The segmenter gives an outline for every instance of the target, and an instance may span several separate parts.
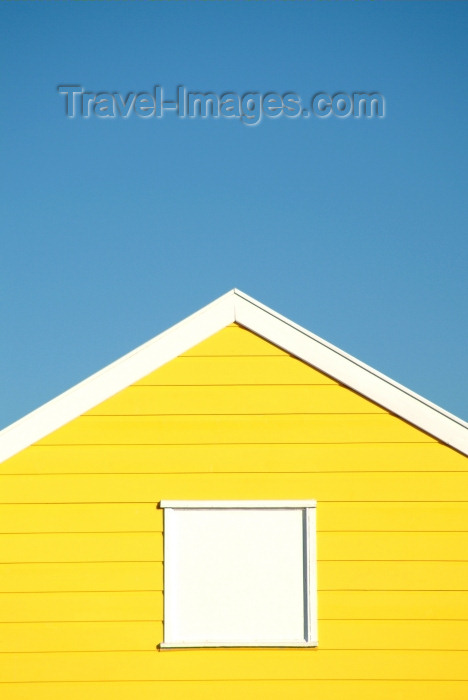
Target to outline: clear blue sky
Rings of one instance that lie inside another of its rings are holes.
[[[455,414],[468,420],[467,326],[467,28],[468,4],[459,2],[341,3],[149,3],[9,3],[1,3],[0,94],[2,194],[0,277],[0,427],[5,426],[235,286]],[[62,83],[77,83],[92,91],[144,91],[161,84],[170,96],[179,83],[198,91],[298,92],[305,98],[317,92],[379,91],[386,97],[387,113],[383,120],[329,119],[270,119],[253,128],[235,121],[162,119],[69,120],[64,117],[64,101],[55,88]]]

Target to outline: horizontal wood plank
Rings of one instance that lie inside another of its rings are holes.
[[[0,652],[105,651],[153,651],[163,636],[162,622],[128,621],[113,622],[84,622],[70,623],[58,622],[14,623],[0,623]],[[430,650],[465,650],[468,646],[468,621],[374,620],[326,620],[319,625],[319,649],[399,649]]]
[[[319,560],[318,565],[318,588],[322,591],[344,590],[377,591],[401,590],[420,591],[431,590],[435,591],[450,590],[468,591],[468,561],[416,561],[412,560],[404,561],[385,560],[365,561],[339,561]]]
[[[17,654],[0,654],[0,676],[4,681],[97,680],[155,680],[162,679],[185,680],[224,679],[242,677],[246,679],[326,679],[331,678],[372,679],[467,680],[468,652],[446,651],[316,650],[292,650],[288,653],[277,650],[256,650],[252,651],[219,649],[215,651],[199,650],[169,651],[109,652],[96,653],[90,652],[63,653]]]
[[[217,415],[253,415],[313,413],[387,413],[384,409],[355,393],[337,384],[324,385],[232,386],[132,386],[90,410],[85,415]]]
[[[130,591],[163,590],[163,562],[151,561],[133,561],[102,562],[89,562],[31,563],[0,564],[0,592],[43,592],[66,591]]]
[[[0,564],[1,591],[9,592],[87,591],[130,590],[163,590],[163,562],[118,562],[62,562],[53,564],[35,563]],[[468,562],[410,561],[320,561],[318,563],[318,587],[320,591],[370,590],[375,591],[411,591],[468,590]]]
[[[341,697],[350,700],[431,700],[465,700],[468,694],[468,682],[464,681],[358,680],[353,679],[341,680],[298,680],[246,681],[237,679],[228,681],[171,681],[105,682],[84,682],[3,683],[1,687],[2,700],[82,700],[87,697],[97,700],[137,700],[154,700],[161,697],[176,700],[235,700],[241,698],[261,700],[303,700],[303,698],[317,698],[317,700],[336,700]]]
[[[395,502],[368,502],[354,503],[332,502],[320,502],[317,507],[317,526],[320,531],[342,531],[351,530],[374,531],[464,531],[468,529],[468,502],[430,502],[426,503],[393,501]],[[445,483],[451,481],[452,475],[445,474]],[[402,481],[409,475],[402,476]]]
[[[50,562],[83,561],[93,562],[112,561],[163,561],[163,534],[156,532],[127,532],[99,533],[70,533],[0,534],[0,562]],[[319,560],[410,560],[461,561],[466,559],[468,548],[468,532],[419,532],[317,532],[317,555]]]
[[[61,621],[66,622],[136,620],[151,621],[163,621],[163,597],[161,591],[106,591],[104,592],[65,592],[43,593],[0,593],[0,622],[48,622]]]
[[[163,638],[163,623],[150,621],[125,621],[107,622],[74,622],[0,623],[0,652],[91,651],[130,650],[153,651]]]
[[[321,623],[319,633],[320,649],[376,649],[447,650],[468,650],[468,621],[422,620],[328,620]]]
[[[39,441],[37,445],[70,444],[182,444],[279,443],[327,443],[408,442],[425,443],[434,440],[393,415],[385,414],[368,414],[240,416],[85,416],[78,418]]]
[[[97,532],[146,531],[163,532],[163,511],[154,503],[43,503],[13,504],[0,504],[0,533],[43,532]],[[377,531],[464,531],[468,529],[468,502],[334,502],[320,501],[317,506],[317,526],[319,531],[345,531],[350,530]]]
[[[162,534],[157,532],[136,532],[128,533],[74,533],[4,534],[0,535],[0,562],[51,562],[84,561],[91,562],[114,561],[163,561],[163,541]]]
[[[303,362],[288,355],[265,357],[261,356],[229,357],[178,357],[137,382],[136,385],[210,385],[275,384],[336,384],[334,380]]]
[[[351,532],[317,532],[317,555],[319,560],[402,560],[416,561],[420,560],[453,561],[466,560],[466,555],[468,551],[468,532],[417,532]]]
[[[466,591],[358,591],[349,590],[345,591],[320,591],[318,598],[318,615],[319,619],[347,620],[354,619],[380,620],[384,619],[453,620],[468,620],[468,597]]]
[[[290,474],[286,480],[283,474],[187,474],[182,477],[178,474],[153,475],[149,474],[123,475],[91,474],[81,475],[0,475],[0,501],[6,503],[151,503],[155,505],[164,499],[170,500],[211,499],[215,500],[316,499],[320,508],[320,501],[347,502],[406,501],[465,502],[468,494],[468,472],[446,474],[442,473],[415,472],[406,474],[405,473],[344,473]]]
[[[80,621],[153,620],[162,620],[162,593],[158,591],[104,591],[98,592],[13,593],[0,593],[0,622]],[[468,605],[466,592],[453,591],[320,591],[318,598],[319,620],[373,619],[468,620]]]
[[[110,503],[67,504],[53,503],[38,503],[34,504],[7,504],[0,505],[0,533],[14,533],[107,532],[130,532],[134,531],[163,532],[163,510],[152,503],[137,504],[133,503],[122,504]]]
[[[150,445],[47,445],[33,446],[6,461],[1,468],[2,474],[83,473],[220,473],[274,472],[281,473],[335,471],[343,472],[354,471],[468,471],[468,458],[435,442],[421,443],[270,444]]]

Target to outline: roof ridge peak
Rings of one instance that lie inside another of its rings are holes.
[[[446,444],[468,455],[468,423],[441,408],[384,375],[236,288],[233,288],[204,307],[125,355],[4,429],[0,433],[0,463],[160,367],[233,322],[237,323],[333,378]]]

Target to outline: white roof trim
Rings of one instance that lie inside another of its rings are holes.
[[[468,423],[451,414],[332,345],[244,294],[236,291],[235,316],[237,322],[330,376],[449,445],[468,455]]]
[[[0,462],[7,459],[183,353],[231,323],[236,322],[356,391],[450,446],[468,455],[468,424],[318,337],[241,292],[234,289],[174,326],[9,426],[0,432]]]
[[[104,368],[9,426],[0,432],[0,462],[8,458],[72,420],[196,345],[234,321],[234,313],[233,292],[229,292],[194,314]]]

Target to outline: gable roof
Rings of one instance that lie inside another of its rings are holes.
[[[450,446],[468,455],[468,424],[380,373],[238,290],[233,289],[199,311],[127,354],[6,428],[0,432],[0,462],[14,455],[191,348],[228,325],[235,322],[283,349],[287,352],[328,375]]]

